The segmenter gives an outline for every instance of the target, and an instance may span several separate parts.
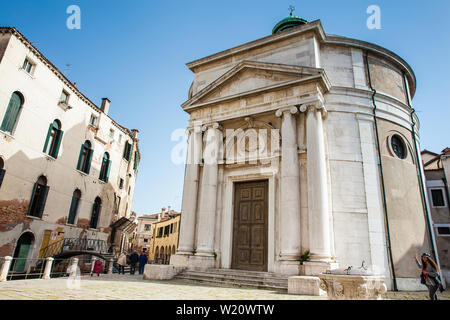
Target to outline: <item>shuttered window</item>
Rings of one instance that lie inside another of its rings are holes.
[[[11,97],[5,114],[1,125],[0,130],[12,134],[12,132],[14,128],[21,108],[23,104],[23,101],[20,95],[16,92],[14,92]]]
[[[139,155],[137,151],[135,151],[134,163],[133,168],[135,173],[135,175],[139,164],[140,159],[139,156]]]
[[[127,141],[125,143],[123,158],[127,160],[127,161],[131,161],[131,158],[133,146]]]
[[[111,160],[109,160],[109,154],[106,152],[105,151],[103,158],[100,173],[99,179],[107,183],[109,179],[109,177],[111,166]]]
[[[81,147],[79,158],[78,160],[77,169],[87,174],[89,174],[91,163],[93,153],[93,149],[91,149],[91,144],[90,142],[86,140],[84,144]]]
[[[63,132],[61,129],[61,125],[59,121],[60,120],[55,120],[50,124],[44,146],[43,152],[51,156],[56,159],[57,158],[60,146],[62,140]]]
[[[98,197],[97,197],[94,202],[91,217],[90,224],[90,228],[93,229],[97,229],[98,221],[100,215],[101,209],[101,199]]]
[[[0,188],[1,186],[5,175],[4,162],[2,158],[0,158]]]
[[[27,215],[37,217],[42,218],[46,202],[47,196],[50,188],[46,185],[47,181],[45,177],[41,176],[35,184],[33,190]]]
[[[69,224],[75,224],[76,216],[80,200],[81,196],[81,191],[77,189],[77,190],[74,191],[70,207],[67,222]]]

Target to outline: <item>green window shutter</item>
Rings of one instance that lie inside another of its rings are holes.
[[[49,127],[45,142],[43,150],[44,153],[47,153],[47,148],[50,137],[53,127],[53,123],[51,123]]]
[[[82,144],[78,160],[77,166],[77,170],[81,170],[82,169],[81,167],[82,163],[80,162],[82,162],[82,158],[84,150],[84,144]]]
[[[0,169],[0,186],[1,186],[5,175],[5,171],[6,173],[5,169]]]
[[[22,104],[22,100],[18,94],[17,93],[13,93],[9,102],[0,130],[7,132],[12,133],[16,121]]]
[[[123,158],[127,159],[127,156],[128,144],[129,146],[128,142],[125,142],[124,149]]]
[[[95,224],[97,223],[95,223],[97,212],[97,206],[98,206],[96,202],[94,202],[92,211],[91,215],[90,228],[95,229]]]
[[[49,187],[47,186],[42,186],[43,188],[42,192],[40,196],[38,207],[38,217],[41,218],[42,218],[43,212],[45,207],[47,196],[49,191]]]
[[[130,148],[128,156],[128,161],[131,161],[133,150],[133,145],[130,144],[130,146],[129,144]]]
[[[56,159],[58,156],[59,150],[63,135],[63,131],[59,130],[58,129],[56,135],[55,140],[54,149],[52,153],[52,156]]]
[[[89,174],[90,170],[92,157],[93,153],[93,149],[88,149],[86,166],[85,170],[86,169],[85,173],[88,174]]]
[[[106,173],[105,178],[105,179],[106,184],[109,180],[110,171],[112,162],[111,160],[108,160],[107,165]]]
[[[72,198],[71,205],[70,207],[68,219],[67,223],[72,224],[76,223],[75,222],[76,213],[78,206],[79,198],[73,197]]]
[[[92,229],[96,229],[97,228],[98,220],[100,214],[101,208],[101,204],[97,204],[95,201],[94,203],[91,217],[91,221],[90,226]]]
[[[33,189],[32,193],[31,198],[27,212],[28,217],[30,214],[31,216],[31,210],[33,206],[34,202],[35,195],[38,185],[39,184],[35,183]]]

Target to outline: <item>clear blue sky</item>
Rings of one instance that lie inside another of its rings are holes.
[[[0,0],[0,25],[16,27],[46,55],[91,100],[100,105],[101,97],[109,97],[111,102],[110,116],[125,127],[139,129],[142,157],[132,209],[139,215],[156,212],[169,205],[180,211],[184,172],[184,166],[171,164],[171,150],[177,144],[169,139],[174,129],[186,127],[188,118],[179,105],[186,100],[193,75],[184,65],[188,62],[269,35],[274,25],[288,14],[289,4],[297,7],[294,13],[310,21],[320,19],[326,32],[358,39],[378,44],[400,55],[412,66],[418,81],[418,88],[413,102],[421,121],[421,147],[437,152],[450,145],[450,88],[448,79],[450,68],[450,1],[396,1],[366,0],[350,1],[242,0],[238,1],[188,0],[182,1],[130,0],[124,1],[102,0]],[[66,26],[67,6],[77,4],[81,9],[81,30],[69,30]],[[368,30],[366,8],[373,3],[381,8],[381,30]],[[68,70],[65,64],[72,64]]]

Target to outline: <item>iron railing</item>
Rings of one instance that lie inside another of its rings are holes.
[[[103,240],[93,239],[65,238],[42,249],[41,248],[40,255],[41,258],[54,257],[62,254],[66,252],[93,252],[101,254],[107,254],[108,252],[106,241]]]

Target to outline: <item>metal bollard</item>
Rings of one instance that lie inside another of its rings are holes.
[[[91,276],[92,276],[95,264],[95,263],[97,259],[96,257],[92,257],[91,262],[91,273],[90,271]]]
[[[51,270],[54,259],[55,258],[49,257],[47,259],[46,257],[46,262],[44,272],[42,279],[46,279],[47,280],[51,279],[50,274],[51,274]]]
[[[3,260],[2,269],[1,267],[0,276],[0,282],[8,281],[7,280],[7,278],[11,263],[13,258],[10,256],[5,256]]]

